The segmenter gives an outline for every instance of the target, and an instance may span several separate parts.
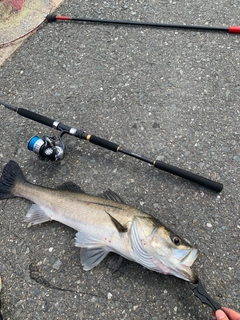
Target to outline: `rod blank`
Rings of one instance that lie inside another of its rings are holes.
[[[221,32],[236,33],[240,33],[240,26],[221,27],[209,26],[186,25],[172,24],[159,23],[149,22],[134,21],[122,20],[108,20],[104,19],[88,18],[82,18],[84,17],[76,18],[66,16],[48,15],[46,17],[46,21],[50,23],[50,22],[61,21],[73,21],[103,24],[127,25],[134,26],[139,26],[157,28],[163,28],[186,29],[191,29],[197,31],[212,31]]]

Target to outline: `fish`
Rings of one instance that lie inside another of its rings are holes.
[[[37,185],[27,181],[20,167],[14,160],[10,160],[4,167],[0,181],[0,200],[18,197],[29,200],[33,203],[26,215],[25,220],[31,226],[54,220],[76,230],[75,245],[80,248],[80,261],[84,271],[93,269],[111,252],[115,253],[124,258],[137,263],[150,270],[167,275],[171,275],[193,283],[197,283],[197,277],[191,268],[198,255],[198,250],[192,247],[187,241],[176,234],[152,215],[124,203],[117,194],[109,189],[100,196],[93,196],[86,193],[74,183],[66,182],[56,189]]]

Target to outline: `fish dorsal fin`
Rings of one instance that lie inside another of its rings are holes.
[[[105,211],[109,216],[111,219],[111,220],[118,231],[120,233],[127,232],[127,228],[122,225],[119,221],[112,216],[106,211]]]
[[[81,193],[85,193],[78,185],[70,181],[68,181],[57,187],[57,190],[65,190],[73,192]]]
[[[153,257],[145,250],[143,243],[144,243],[144,239],[140,236],[138,218],[135,217],[133,220],[130,231],[130,237],[132,250],[131,251],[133,257],[135,261],[142,265],[151,270],[156,270],[157,268],[153,261]]]
[[[110,200],[121,203],[123,203],[125,202],[121,199],[119,195],[118,195],[114,192],[111,190],[109,189],[103,192],[103,193],[98,196],[106,199],[109,200]]]

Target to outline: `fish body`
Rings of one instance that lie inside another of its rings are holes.
[[[22,171],[18,164],[12,160],[4,167],[0,183],[0,200],[16,197],[24,198],[34,202],[26,216],[26,220],[29,224],[33,225],[53,220],[58,221],[78,231],[76,235],[76,246],[81,247],[80,258],[84,270],[89,270],[96,266],[106,257],[109,252],[114,252],[127,259],[138,263],[151,270],[165,274],[170,274],[194,283],[197,282],[197,277],[190,267],[197,257],[198,252],[187,242],[174,233],[157,219],[151,215],[142,211],[124,204],[120,198],[113,192],[109,190],[103,193],[101,197],[91,196],[85,193],[77,186],[71,183],[66,183],[57,189],[48,188],[32,184],[26,180]]]

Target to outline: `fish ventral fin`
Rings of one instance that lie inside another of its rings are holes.
[[[109,189],[103,192],[103,193],[99,195],[99,197],[104,198],[108,200],[110,200],[121,203],[125,203],[124,202],[120,197],[120,196],[116,194],[116,193]]]
[[[118,231],[120,233],[122,233],[127,232],[127,228],[123,226],[120,222],[113,217],[106,211],[105,211],[109,216],[111,219],[111,220]]]
[[[99,247],[101,248],[86,249],[88,248],[81,248],[80,256],[80,260],[84,270],[87,271],[91,270],[93,268],[99,264],[108,254],[109,252],[105,250],[106,249]]]
[[[41,208],[38,205],[34,204],[33,204],[30,209],[27,213],[25,219],[26,222],[29,222],[30,225],[34,225],[43,223],[44,222],[50,221],[51,219],[47,213]]]
[[[23,183],[27,181],[26,180],[22,171],[20,167],[15,161],[11,160],[5,165],[5,166],[3,170],[2,175],[0,179],[0,200],[12,198],[16,197],[15,196],[12,190],[18,181]]]
[[[75,246],[80,247],[81,247],[80,256],[80,260],[84,270],[86,271],[90,270],[99,264],[108,254],[110,250],[108,248],[104,243],[99,242],[99,240],[95,238],[90,234],[83,232],[77,232],[75,240],[76,240]]]
[[[82,188],[73,182],[69,181],[67,182],[66,182],[57,187],[57,190],[64,190],[74,192],[80,193],[84,193],[85,195],[85,192],[81,189]]]

